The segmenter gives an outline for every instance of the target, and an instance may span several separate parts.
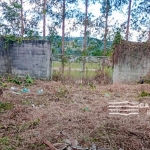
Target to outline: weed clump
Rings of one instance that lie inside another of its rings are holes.
[[[13,76],[7,74],[5,75],[0,77],[0,86],[4,87],[8,86],[6,84],[6,82],[10,83],[14,83],[18,85],[22,85],[22,84],[26,86],[31,85],[34,83],[33,77],[32,79],[31,77],[28,73],[25,77]]]
[[[150,96],[150,93],[144,92],[146,91],[142,91],[139,95],[139,97],[143,97]]]
[[[96,76],[95,74],[94,80],[99,84],[103,84],[104,85],[112,83],[112,78],[110,73],[106,71],[104,71],[100,69],[101,70],[97,70],[96,72]]]
[[[1,102],[0,103],[0,112],[1,112],[12,109],[13,107],[14,106],[10,103],[4,102],[5,103]]]

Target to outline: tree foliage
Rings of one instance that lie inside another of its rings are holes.
[[[134,6],[132,13],[133,18],[132,21],[132,28],[140,33],[140,36],[138,38],[139,41],[141,41],[145,39],[146,40],[148,36],[149,41],[150,39],[150,33],[149,35],[150,27],[150,3],[148,3],[148,0],[143,0],[141,1],[136,3]]]
[[[11,2],[6,0],[2,0],[0,6],[1,12],[0,23],[1,35],[8,37],[12,35],[18,37],[22,37],[22,28],[23,30],[23,38],[35,39],[44,37],[50,40],[52,47],[53,51],[61,52],[63,54],[70,54],[72,53],[79,54],[78,52],[84,49],[86,52],[80,54],[87,55],[101,55],[102,47],[106,51],[109,47],[108,42],[113,40],[118,27],[121,29],[120,33],[124,35],[128,33],[130,37],[130,33],[127,29],[127,23],[131,22],[130,31],[139,32],[140,34],[138,39],[139,41],[143,39],[147,40],[147,36],[149,32],[149,40],[150,38],[150,5],[149,0],[142,0],[138,1],[132,0],[131,10],[131,20],[128,16],[129,19],[122,23],[117,23],[112,24],[113,18],[111,23],[110,18],[112,18],[111,13],[112,15],[116,11],[121,13],[128,17],[127,13],[129,8],[129,0],[65,0],[11,0]],[[81,32],[82,41],[79,38],[80,44],[75,40],[76,49],[68,44],[67,38],[72,38],[71,36],[72,32],[78,32],[79,29]],[[86,7],[79,9],[79,5],[83,4],[84,7],[87,1],[88,3],[87,7],[91,8],[91,5],[100,5],[99,16],[97,15],[94,16],[93,12],[84,11]],[[92,39],[92,37],[97,38],[98,36],[100,40],[99,43],[97,41]],[[23,13],[21,16],[21,8]],[[30,6],[28,8],[26,3]],[[124,8],[127,11],[123,11]],[[99,45],[105,45],[100,47]],[[45,17],[45,22],[43,21]],[[45,34],[43,33],[45,29]],[[83,28],[86,26],[86,29]]]

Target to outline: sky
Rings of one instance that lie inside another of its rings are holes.
[[[109,21],[112,26],[117,20],[120,24],[127,20],[127,16],[125,16],[122,14],[116,11],[115,10],[110,18],[109,16]],[[66,32],[69,32],[71,37],[77,37],[81,36],[81,30],[83,30],[83,26],[82,29],[80,26],[80,30],[76,31],[71,31],[68,29],[72,26],[67,24],[69,23],[67,22],[73,22],[74,19],[70,20],[66,20]],[[91,11],[97,18],[100,14],[100,4],[93,4],[95,5],[90,5],[88,9],[89,14]],[[139,37],[139,33],[135,31],[131,30],[130,31],[133,35],[132,39],[129,40],[133,41],[137,41],[138,35]],[[84,4],[80,3],[79,6],[80,10],[83,12],[85,11],[85,7]],[[29,8],[31,6],[27,3],[25,3],[23,9],[25,10]],[[50,25],[51,25],[51,20],[48,16],[47,18],[47,26]],[[39,31],[43,32],[42,31],[43,27],[42,28],[42,23],[41,21],[39,25],[40,27]],[[61,29],[59,29],[57,30],[59,35],[63,34],[62,33]],[[100,38],[100,33],[99,35],[98,33],[96,38]],[[93,37],[95,37],[94,33],[90,35]],[[48,27],[46,33],[48,34]],[[10,0],[4,0],[7,2]],[[125,10],[127,9],[125,8],[124,8]],[[108,29],[111,30],[111,28]]]
[[[112,17],[111,15],[108,20],[111,26],[112,25],[113,26],[117,20],[120,24],[126,21],[127,20],[127,16],[124,15],[116,11],[113,11]],[[96,17],[100,16],[100,6],[101,8],[100,4],[93,4],[95,5],[90,5],[88,9],[88,10],[89,13],[93,13],[95,16]],[[133,41],[137,41],[138,33],[132,30],[130,30],[131,34],[132,32],[134,36],[129,40]],[[80,36],[80,30],[78,31],[71,32],[71,35],[76,37]],[[81,3],[79,7],[84,13],[85,9],[84,7],[86,7],[82,4]],[[58,32],[61,36],[61,29],[57,30],[60,32]],[[100,35],[97,35],[97,38],[100,38]],[[92,37],[96,37],[95,36],[91,34]],[[66,20],[66,25],[67,27],[67,23],[68,23]],[[111,30],[111,29],[112,28],[108,29]],[[69,29],[69,26],[68,27]],[[83,31],[83,28],[82,29]]]
[[[127,16],[122,14],[122,13],[117,12],[119,11],[113,11],[112,16],[109,17],[109,21],[110,25],[114,26],[112,25],[114,25],[116,21],[120,23],[120,24],[126,21],[127,20]],[[91,13],[93,13],[95,16],[96,17],[100,16],[100,6],[101,8],[100,4],[92,4],[94,5],[90,5],[88,8],[88,12]],[[130,29],[130,33],[133,35],[132,38],[129,38],[130,41],[137,41],[139,34],[139,33]],[[81,31],[85,27],[80,28],[81,30],[80,30],[76,31],[71,31],[70,35],[74,37],[84,36],[83,35],[83,33],[81,36]],[[80,10],[83,12],[85,12],[85,5],[81,3],[79,5]],[[69,26],[68,23],[70,21],[66,20],[66,31],[67,33],[68,31],[67,29],[70,28],[70,24]],[[125,10],[127,10],[127,6],[123,8],[125,9],[123,10],[122,10],[124,14],[126,13]],[[58,29],[58,30],[59,35],[63,34],[62,33],[61,29]],[[100,39],[100,35],[98,33],[96,38]],[[95,37],[95,34],[91,34],[91,37]],[[111,28],[108,29],[111,30]]]

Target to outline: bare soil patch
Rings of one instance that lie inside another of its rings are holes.
[[[7,88],[3,92],[0,98],[0,103],[10,103],[14,106],[7,110],[0,111],[0,150],[48,150],[47,145],[43,144],[44,139],[53,143],[62,142],[66,139],[71,138],[71,137],[78,140],[80,146],[90,148],[93,143],[100,148],[108,148],[112,150],[118,150],[122,148],[124,150],[150,150],[150,116],[145,113],[144,110],[138,115],[122,116],[118,115],[110,115],[108,110],[109,102],[115,101],[119,102],[127,100],[142,103],[147,103],[150,107],[150,96],[143,97],[139,97],[140,93],[143,91],[150,93],[150,84],[135,84],[129,85],[117,84],[104,86],[98,85],[94,86],[64,85],[60,82],[35,81],[34,85],[28,87],[30,92],[18,94],[12,93],[11,88],[13,86],[17,87],[18,91],[24,88],[21,86],[17,86],[14,84],[7,84]],[[44,92],[38,93],[38,92],[41,88]]]

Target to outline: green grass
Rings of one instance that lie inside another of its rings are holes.
[[[69,76],[75,78],[81,78],[82,76],[82,63],[66,63],[65,65],[65,69],[64,74],[65,76]],[[85,77],[94,77],[96,74],[96,70],[101,69],[101,65],[98,63],[86,63],[85,66]],[[61,69],[61,62],[55,62],[57,61],[53,62],[53,70],[55,70],[55,74],[59,74],[60,69],[59,71],[60,67]],[[109,74],[110,75],[112,75],[112,68],[105,68],[105,72]]]
[[[5,102],[3,103],[4,102],[0,102],[0,112],[5,112],[3,111],[9,110],[13,108],[13,104]]]
[[[86,63],[85,66],[86,67],[89,69],[97,69],[101,68],[101,65],[98,63]],[[69,67],[70,66],[72,68],[82,68],[82,63],[67,63],[66,62],[65,67]],[[61,62],[55,62],[57,61],[53,62],[53,67],[57,67],[60,68],[61,66]]]
[[[68,72],[70,71],[65,71],[64,75],[73,77],[77,78],[82,77],[82,71],[77,70],[79,71],[71,70],[73,71]],[[93,71],[87,70],[89,71],[85,71],[85,76],[88,77],[93,77],[96,73],[97,72]]]
[[[65,70],[64,75],[67,76],[72,77],[77,79],[81,79],[82,76],[82,72],[81,71],[77,71],[73,70],[69,72],[70,71]],[[88,71],[86,72],[85,73],[85,77],[93,77],[97,74],[96,73],[95,71]],[[55,74],[59,74],[59,73],[58,69],[56,72],[55,70]]]

